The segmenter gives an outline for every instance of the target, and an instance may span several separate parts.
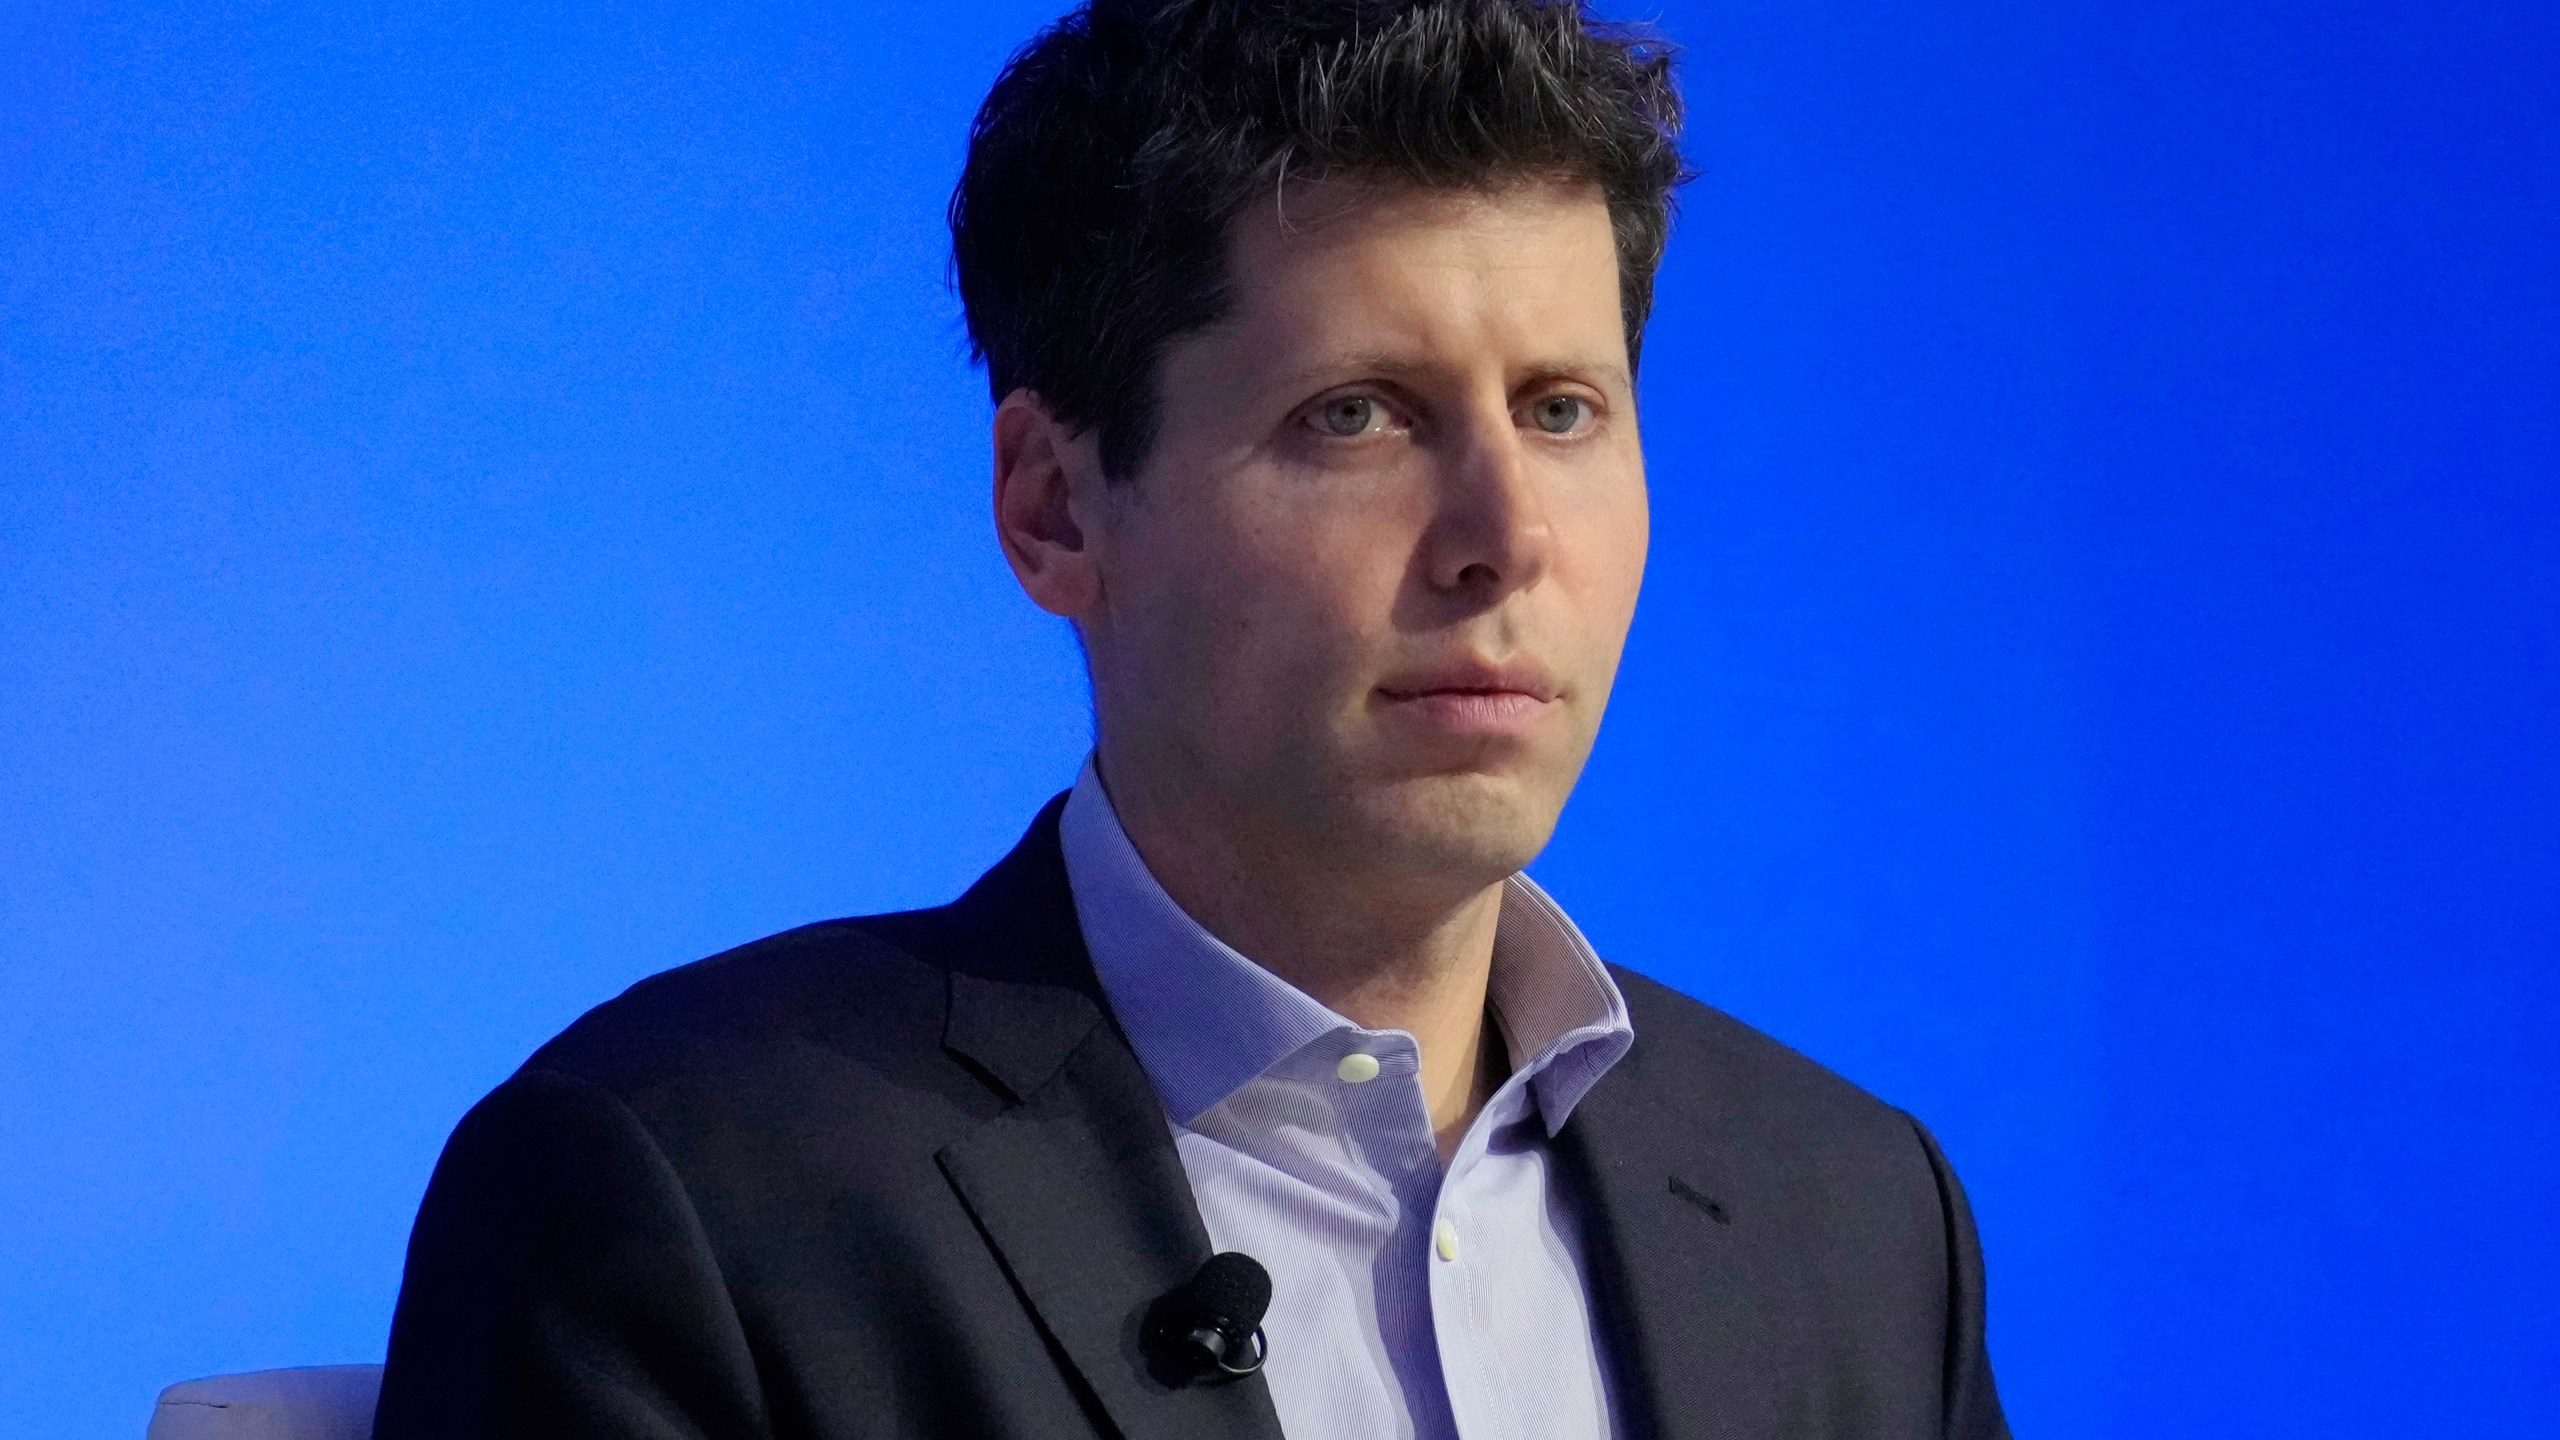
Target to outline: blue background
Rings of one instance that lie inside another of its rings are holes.
[[[1609,954],[1736,1011],[1932,1121],[1975,1193],[1992,1266],[1995,1357],[2025,1436],[2560,1433],[2560,978],[2560,11],[2474,0],[1663,6],[1660,26],[1686,47],[1695,159],[1644,376],[1658,539],[1611,728],[1541,873]],[[721,14],[504,6],[367,20],[345,5],[12,5],[0,21],[0,1427],[29,1436],[138,1435],[159,1385],[217,1371],[379,1357],[410,1214],[446,1129],[533,1044],[637,977],[802,920],[947,898],[1071,775],[1087,729],[1068,638],[1017,596],[987,535],[985,402],[943,284],[940,210],[975,99],[1053,0]]]

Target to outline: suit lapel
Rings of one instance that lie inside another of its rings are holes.
[[[1148,1303],[1188,1279],[1211,1248],[1152,1084],[1106,1013],[1078,930],[1055,834],[1059,802],[1051,803],[1019,847],[951,910],[964,940],[951,962],[951,1006],[945,1045],[987,1073],[1017,1103],[939,1154],[940,1165],[1060,1352],[1126,1440],[1186,1440],[1213,1435],[1281,1440],[1277,1419],[1261,1377],[1210,1387],[1171,1389],[1149,1376],[1137,1340]]]
[[[1588,1279],[1613,1369],[1621,1409],[1633,1434],[1660,1440],[1697,1440],[1782,1433],[1766,1310],[1756,1302],[1766,1279],[1755,1274],[1752,1215],[1737,1216],[1727,1200],[1740,1177],[1719,1172],[1712,1149],[1695,1144],[1698,1123],[1663,1106],[1644,1083],[1641,1030],[1636,1049],[1583,1098],[1558,1140],[1559,1153],[1582,1187]]]

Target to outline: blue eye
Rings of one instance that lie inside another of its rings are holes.
[[[1589,404],[1579,397],[1568,395],[1552,395],[1535,402],[1530,408],[1531,418],[1540,430],[1550,434],[1570,434],[1582,424],[1590,410]]]
[[[1315,417],[1321,428],[1333,435],[1346,438],[1355,437],[1366,432],[1376,417],[1377,404],[1367,397],[1347,396],[1324,402]]]

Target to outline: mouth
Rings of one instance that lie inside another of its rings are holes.
[[[1520,733],[1540,719],[1562,697],[1562,687],[1545,667],[1524,660],[1501,665],[1467,661],[1391,678],[1375,691],[1387,712],[1420,723],[1427,729],[1455,735],[1494,736]]]

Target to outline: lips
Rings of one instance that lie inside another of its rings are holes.
[[[1389,700],[1402,701],[1461,696],[1494,697],[1511,696],[1542,704],[1555,700],[1561,693],[1560,685],[1546,668],[1528,660],[1499,664],[1488,662],[1462,661],[1415,674],[1392,677],[1377,688]]]
[[[1551,672],[1533,662],[1517,661],[1508,664],[1462,661],[1394,677],[1377,688],[1388,712],[1446,734],[1478,736],[1517,734],[1534,724],[1562,692]]]

